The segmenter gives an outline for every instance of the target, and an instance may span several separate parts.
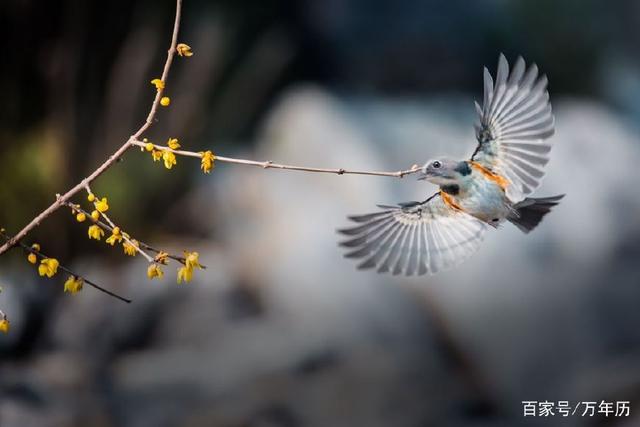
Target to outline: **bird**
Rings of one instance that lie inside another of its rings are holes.
[[[510,72],[505,55],[499,54],[495,83],[488,69],[484,68],[484,90],[482,107],[475,101],[477,120],[474,126],[477,143],[475,150],[468,160],[456,160],[444,157],[428,161],[419,170],[419,179],[438,185],[438,191],[422,202],[413,201],[394,205],[378,205],[379,211],[369,214],[349,216],[351,226],[337,231],[345,238],[339,244],[347,250],[345,257],[359,260],[358,269],[375,269],[380,273],[402,274],[407,276],[432,274],[455,267],[473,255],[479,249],[487,231],[508,221],[525,233],[531,232],[565,195],[537,198],[529,197],[541,184],[552,146],[549,139],[554,133],[555,121],[547,90],[548,80],[545,74],[541,76],[535,63],[527,67],[523,58],[519,56]]]

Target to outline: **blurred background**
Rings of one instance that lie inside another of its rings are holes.
[[[210,176],[201,174],[197,160],[182,158],[171,172],[135,149],[94,184],[95,193],[109,197],[111,217],[136,238],[171,251],[197,250],[206,269],[187,285],[177,286],[172,267],[160,283],[146,280],[146,261],[86,238],[86,229],[63,208],[30,235],[46,252],[95,281],[135,300],[130,306],[88,288],[74,297],[62,294],[64,276],[41,280],[18,248],[0,258],[0,307],[11,318],[12,332],[0,336],[0,426],[264,427],[329,426],[637,426],[640,394],[640,195],[636,184],[640,150],[640,2],[595,0],[543,1],[327,0],[185,0],[180,40],[192,46],[195,56],[176,59],[166,89],[172,101],[146,136],[159,144],[176,136],[187,150],[312,166],[398,170],[440,155],[464,158],[475,149],[473,99],[482,99],[482,65],[494,72],[500,51],[512,62],[519,54],[548,74],[557,127],[548,174],[539,195],[568,194],[564,201],[527,237],[510,225],[489,234],[480,252],[457,269],[437,275],[408,279],[358,271],[337,247],[335,229],[346,225],[346,214],[370,212],[376,204],[425,199],[435,188],[414,179],[319,175],[219,164]],[[0,3],[0,41],[4,59],[0,74],[0,224],[13,234],[107,157],[143,122],[155,92],[149,81],[160,75],[170,38],[175,2],[146,0],[98,2],[6,0]],[[631,401],[631,417],[523,418],[523,401]]]

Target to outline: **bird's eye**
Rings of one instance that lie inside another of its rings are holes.
[[[432,164],[433,168],[437,169],[441,167],[442,165],[440,161],[434,161]]]

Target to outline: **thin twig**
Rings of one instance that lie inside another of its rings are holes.
[[[88,218],[91,217],[90,213],[81,207],[70,202],[65,202],[65,205],[77,212],[82,213]],[[152,246],[140,240],[136,240],[141,247],[145,249],[153,252],[157,254],[163,252],[163,251]],[[112,233],[115,226],[112,221],[110,221],[112,225],[106,223],[100,220],[93,222],[98,225],[102,228]],[[176,261],[186,266],[186,258],[176,255],[168,254],[167,257]],[[207,268],[206,266],[202,265],[203,270]],[[121,227],[121,233],[125,234],[124,233]],[[102,216],[106,216],[103,213]],[[123,234],[123,238],[125,237]],[[129,243],[131,243],[128,239]]]
[[[31,230],[40,225],[42,221],[48,217],[62,206],[76,194],[91,183],[108,169],[127,151],[133,146],[133,142],[137,140],[153,123],[163,91],[163,89],[158,89],[145,122],[133,135],[100,166],[92,173],[75,186],[59,197],[46,209],[37,216],[28,224],[8,241],[0,247],[0,256],[8,250],[27,235]],[[176,0],[176,11],[171,43],[167,54],[167,58],[162,72],[161,80],[166,83],[172,63],[175,54],[180,24],[182,0]]]
[[[258,161],[234,158],[226,157],[215,155],[215,161],[222,162],[247,165],[260,167],[266,169],[278,169],[299,171],[321,173],[328,173],[340,175],[348,174],[393,177],[402,178],[407,175],[419,172],[421,168],[416,164],[409,169],[392,172],[379,171],[350,170],[342,168],[337,169],[333,168],[321,168],[297,166],[275,163],[271,161]],[[163,145],[153,144],[154,148],[164,151],[168,151],[181,156],[200,158],[202,157],[201,153],[182,150],[175,150]],[[141,147],[145,147],[148,143],[136,140],[131,144]]]
[[[124,240],[128,243],[139,253],[146,258],[148,262],[154,262],[154,259],[143,250],[137,245],[128,237],[126,233],[122,233],[121,235]],[[102,212],[101,215],[106,220],[110,227],[111,231],[117,227],[113,222],[107,215],[106,213]],[[89,196],[94,194],[92,190],[87,183],[86,190]],[[76,207],[71,207],[74,209]]]
[[[130,304],[133,300],[131,300],[119,295],[114,292],[100,286],[81,275],[76,273],[62,265],[59,265],[58,268],[75,277],[80,278],[86,283],[96,289],[108,295]],[[39,258],[43,259],[50,258],[41,252],[27,245],[20,241],[18,241],[17,244],[27,251],[34,254]],[[10,236],[1,231],[0,230],[0,234],[7,242],[12,238]]]

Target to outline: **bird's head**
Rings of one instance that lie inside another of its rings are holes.
[[[448,159],[438,159],[428,161],[421,169],[419,180],[426,180],[436,185],[443,186],[457,184],[472,172],[468,162],[464,161],[459,161]]]

